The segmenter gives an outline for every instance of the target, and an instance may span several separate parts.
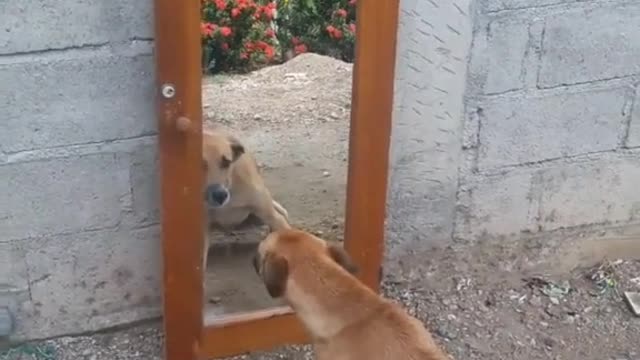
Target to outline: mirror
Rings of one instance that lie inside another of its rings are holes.
[[[347,172],[347,158],[351,104],[352,68],[355,38],[355,0],[208,0],[201,3],[203,137],[203,205],[207,223],[208,251],[205,276],[205,318],[210,319],[283,305],[270,297],[250,264],[257,245],[272,227],[282,227],[284,221],[329,240],[343,241]]]

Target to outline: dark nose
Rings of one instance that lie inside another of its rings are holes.
[[[206,200],[210,205],[215,206],[220,206],[228,199],[229,195],[228,191],[225,188],[218,184],[209,185],[206,190],[205,194]]]

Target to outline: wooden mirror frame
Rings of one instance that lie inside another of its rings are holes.
[[[265,350],[281,345],[307,342],[307,337],[296,317],[288,308],[277,308],[230,315],[211,324],[204,319],[202,258],[203,254],[203,236],[201,156],[202,136],[200,10],[200,0],[155,0],[155,48],[158,91],[157,110],[158,119],[161,187],[161,211],[163,271],[163,304],[166,360],[191,360],[230,356],[251,351]],[[360,268],[360,279],[375,290],[379,290],[384,247],[385,215],[392,108],[398,13],[398,0],[359,0],[357,4],[357,32],[353,78],[346,209],[345,246]]]

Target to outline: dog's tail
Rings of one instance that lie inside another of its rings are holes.
[[[280,214],[288,221],[289,221],[289,217],[288,212],[280,203],[275,200],[272,200],[275,210]]]

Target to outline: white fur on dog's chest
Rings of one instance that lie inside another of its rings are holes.
[[[247,219],[251,213],[251,209],[248,207],[234,207],[227,205],[218,209],[208,209],[209,220],[214,224],[226,228],[230,228],[235,227],[239,225]]]

